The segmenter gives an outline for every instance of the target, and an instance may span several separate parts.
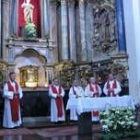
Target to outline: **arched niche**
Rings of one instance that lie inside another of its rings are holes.
[[[32,12],[33,18],[33,22],[36,26],[37,32],[37,38],[45,38],[49,36],[49,0],[13,0],[9,0],[10,2],[10,34],[11,37],[24,37],[25,17],[24,19],[24,9],[22,5],[24,2],[27,3],[27,1],[29,1],[32,6],[34,7],[33,10],[33,14]]]
[[[33,67],[36,68],[37,68],[38,72],[35,72],[35,74],[38,74],[38,80],[37,87],[45,87],[46,78],[45,75],[45,71],[46,61],[45,57],[44,57],[35,50],[33,49],[27,49],[25,50],[20,54],[16,56],[14,61],[15,63],[15,69],[17,80],[19,83],[22,82],[20,78],[21,77],[20,74],[20,69],[28,67],[29,68]],[[28,77],[27,75],[26,77]]]
[[[28,13],[28,16],[30,12],[29,12],[27,11],[29,11],[29,7],[30,9],[30,10],[31,12],[31,9],[29,6],[30,3],[31,7],[32,5],[32,11],[31,16],[32,14],[32,20],[34,21],[31,21],[35,24],[37,33],[37,37],[41,37],[41,0],[18,0],[18,35],[19,37],[23,37],[24,35],[24,29],[26,24],[25,17],[25,12],[26,12],[28,12],[27,15]],[[28,1],[29,3],[28,5]]]

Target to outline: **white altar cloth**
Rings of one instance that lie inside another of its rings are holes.
[[[119,96],[117,97],[103,97],[93,98],[89,97],[81,98],[71,98],[68,100],[66,108],[67,110],[72,109],[76,109],[78,114],[80,115],[81,113],[86,112],[90,112],[94,110],[105,110],[107,106],[116,107],[130,107],[134,109],[135,109],[135,106],[133,101],[131,97],[129,96],[123,96],[119,97]]]

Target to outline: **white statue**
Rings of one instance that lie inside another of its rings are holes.
[[[26,24],[30,22],[33,22],[33,11],[34,7],[30,2],[30,0],[24,0],[23,5],[22,3],[21,7],[24,8],[24,18],[26,22]]]

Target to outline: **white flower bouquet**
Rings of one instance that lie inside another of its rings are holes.
[[[107,133],[118,132],[122,132],[120,133],[126,132],[133,131],[137,128],[138,124],[136,121],[133,109],[129,107],[117,107],[119,108],[110,107],[108,111],[109,112],[103,111],[101,111],[100,114],[100,124],[101,122],[103,132]]]

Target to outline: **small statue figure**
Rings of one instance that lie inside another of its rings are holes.
[[[33,11],[34,7],[30,2],[30,0],[24,0],[24,1],[21,7],[24,8],[24,18],[26,23],[25,26],[25,35],[23,35],[27,38],[32,38],[36,37],[36,27],[34,23],[33,22]]]
[[[26,24],[29,23],[33,23],[33,11],[34,7],[30,2],[30,0],[24,0],[23,5],[22,3],[21,7],[24,8],[24,18],[26,22]]]

